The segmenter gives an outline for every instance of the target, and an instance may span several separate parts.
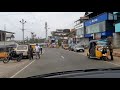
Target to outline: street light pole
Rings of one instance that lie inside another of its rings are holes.
[[[25,28],[24,30],[24,25],[26,22],[26,20],[25,22],[23,18],[22,21],[19,22],[22,23],[22,27],[23,37],[23,45],[24,43],[24,32]]]

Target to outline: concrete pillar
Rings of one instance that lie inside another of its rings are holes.
[[[120,48],[120,33],[114,33],[113,36],[113,44],[114,48]]]

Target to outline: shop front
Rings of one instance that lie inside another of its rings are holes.
[[[116,48],[120,48],[120,23],[116,23],[115,25],[115,29],[114,38],[113,37],[114,41],[113,39],[114,45]]]
[[[76,43],[80,43],[78,44],[82,43],[80,44],[84,43],[83,38],[84,40],[84,34],[85,28],[84,27],[84,23],[80,23],[79,26],[78,24],[76,28],[75,26],[76,32]]]
[[[85,28],[86,32],[85,37],[88,38],[89,38],[89,40],[97,39],[97,40],[101,39],[105,39],[110,36],[113,36],[113,34],[115,31],[113,24],[113,21],[109,19],[111,19],[109,14],[111,13],[104,13],[102,14],[101,14],[85,22],[84,21],[85,25],[86,30]]]

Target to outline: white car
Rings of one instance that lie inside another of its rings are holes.
[[[84,52],[85,51],[84,47],[83,47],[79,45],[75,45],[73,49],[75,52],[79,52],[77,51],[82,52],[80,51]]]
[[[16,49],[16,52],[19,53],[23,53],[23,56],[28,58],[28,45],[18,45]]]

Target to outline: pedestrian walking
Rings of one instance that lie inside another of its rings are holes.
[[[113,60],[113,50],[112,43],[110,43],[110,52],[111,60]]]
[[[33,59],[33,49],[31,45],[29,47],[29,60]]]
[[[35,49],[36,55],[36,59],[39,58],[40,60],[40,53],[39,55],[40,51],[40,46],[39,48],[38,44],[36,44]]]
[[[40,49],[42,55],[42,49],[43,49],[41,44]]]
[[[109,41],[108,46],[110,53],[111,60],[113,60],[113,47],[111,41],[110,43]]]

